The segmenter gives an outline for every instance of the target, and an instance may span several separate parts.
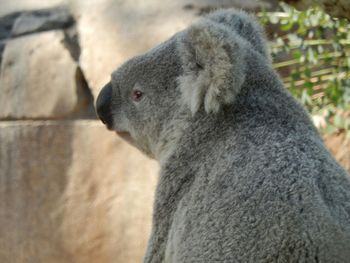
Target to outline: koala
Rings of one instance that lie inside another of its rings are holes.
[[[96,103],[97,113],[108,129],[115,131],[123,138],[149,156],[158,160],[161,168],[155,195],[152,230],[144,260],[145,263],[176,262],[334,262],[350,262],[350,180],[344,169],[339,165],[327,150],[318,132],[306,112],[284,87],[277,73],[273,70],[263,31],[254,17],[241,11],[231,10],[219,10],[199,19],[187,28],[154,48],[129,60],[113,73],[110,82],[101,90]]]

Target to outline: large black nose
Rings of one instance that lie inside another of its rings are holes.
[[[99,118],[100,118],[103,123],[107,125],[107,127],[111,127],[112,125],[111,103],[112,89],[112,87],[110,81],[109,83],[105,85],[99,94],[96,103],[96,111]]]

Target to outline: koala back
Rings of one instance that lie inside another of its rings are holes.
[[[127,134],[130,142],[144,152],[160,161],[161,171],[155,197],[152,231],[144,263],[171,262],[349,262],[350,254],[350,178],[329,153],[306,111],[289,93],[272,67],[262,30],[252,17],[240,11],[220,10],[202,18],[157,47],[128,61],[113,74],[113,79],[105,88],[98,100],[100,117],[110,129]]]
[[[179,52],[183,67],[183,73],[179,78],[182,100],[192,113],[187,129],[178,141],[173,153],[163,165],[156,194],[153,228],[155,239],[151,238],[145,262],[234,262],[347,262],[350,256],[350,181],[348,176],[326,149],[323,142],[305,110],[285,89],[278,76],[272,68],[263,37],[258,32],[262,32],[248,15],[220,11],[210,15],[188,29],[187,38],[179,40]]]

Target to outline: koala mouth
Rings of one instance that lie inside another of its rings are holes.
[[[120,131],[116,131],[117,135],[126,141],[130,143],[132,143],[132,141],[133,141],[131,136],[129,132]]]

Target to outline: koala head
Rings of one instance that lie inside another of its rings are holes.
[[[143,54],[136,56],[125,63],[112,74],[111,81],[103,88],[98,97],[96,104],[97,113],[100,118],[110,130],[114,130],[122,137],[151,157],[159,158],[167,144],[171,143],[183,133],[188,125],[195,120],[196,115],[211,115],[215,117],[224,107],[228,107],[233,104],[245,81],[247,69],[245,58],[247,51],[255,52],[257,56],[263,56],[268,62],[268,52],[265,46],[265,41],[261,29],[253,18],[243,12],[231,10],[220,10],[200,19],[188,28],[176,34],[168,40]]]

